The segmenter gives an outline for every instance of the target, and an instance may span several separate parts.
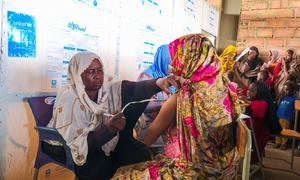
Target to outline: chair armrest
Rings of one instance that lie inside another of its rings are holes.
[[[296,131],[289,129],[285,129],[283,128],[280,134],[282,136],[290,138],[300,139],[300,133],[299,133]]]
[[[58,131],[54,128],[52,128],[40,126],[36,126],[35,129],[39,131],[52,133],[56,133]]]

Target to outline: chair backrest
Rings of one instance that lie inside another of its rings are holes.
[[[36,121],[36,125],[35,129],[38,131],[39,137],[39,148],[37,154],[35,165],[35,168],[39,168],[43,165],[48,163],[53,162],[66,167],[71,170],[74,171],[74,166],[71,155],[70,148],[67,146],[65,141],[55,128],[49,128],[45,126],[48,124],[52,117],[53,108],[56,96],[43,96],[41,97],[32,97],[28,98],[28,102],[33,113],[35,121]],[[48,154],[42,151],[42,145],[41,141],[45,141],[43,140],[51,140],[60,142],[63,146],[65,153],[65,163],[62,163],[55,160]]]
[[[53,107],[55,100],[55,96],[44,96],[40,97],[32,97],[28,98],[28,100],[29,104],[34,116],[35,121],[37,126],[45,126],[48,124],[52,117]]]
[[[294,126],[294,130],[297,131],[298,125],[299,116],[299,112],[297,111],[300,111],[300,100],[296,100],[294,104],[295,112],[295,117]]]
[[[242,132],[245,132],[242,135],[245,141],[245,143],[243,143],[243,156],[242,154],[243,160],[242,176],[242,180],[248,180],[250,176],[250,165],[251,157],[252,143],[251,132],[245,124],[240,118],[239,121],[239,125],[242,125],[238,127],[242,129],[241,133]]]
[[[300,111],[300,100],[296,100],[295,103],[295,107],[294,105],[295,109],[295,110]]]

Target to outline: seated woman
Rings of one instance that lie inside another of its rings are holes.
[[[80,52],[73,56],[69,65],[68,74],[68,84],[58,93],[54,107],[52,120],[49,122],[48,127],[56,128],[65,140],[71,151],[72,157],[75,164],[75,170],[76,176],[80,179],[109,179],[114,173],[117,168],[124,165],[149,160],[151,156],[146,146],[133,138],[132,131],[135,124],[147,105],[147,103],[136,104],[127,107],[122,114],[121,109],[128,103],[134,101],[138,101],[149,98],[163,89],[170,93],[168,88],[171,84],[177,86],[176,82],[170,77],[138,82],[123,81],[113,83],[109,85],[104,73],[104,67],[100,57],[94,53],[88,52]]]
[[[272,100],[271,95],[268,89],[263,81],[257,81],[250,84],[248,92],[250,103],[249,107],[247,109],[247,113],[251,116],[256,140],[259,150],[259,154],[256,150],[254,144],[252,147],[253,149],[251,157],[251,163],[255,163],[258,162],[258,154],[261,159],[264,155],[264,150],[266,146],[270,136],[270,132],[273,133],[280,133],[282,129],[281,129],[280,125],[276,116],[276,112],[275,105]],[[251,128],[249,120],[246,124]]]
[[[263,81],[269,90],[271,89],[271,85],[269,79],[269,72],[265,69],[260,71],[259,72],[257,76],[257,81]]]
[[[269,52],[269,58],[268,62],[266,62],[262,65],[261,69],[262,71],[266,71],[268,72],[268,76],[265,82],[269,89],[273,99],[275,99],[275,94],[274,90],[275,80],[276,79],[278,75],[281,70],[281,57],[280,52],[276,49],[270,49]]]
[[[234,70],[237,82],[241,88],[247,88],[251,82],[255,81],[258,73],[260,70],[262,64],[262,60],[259,57],[259,52],[257,47],[253,46],[251,46],[249,51],[247,57],[235,63],[234,68]]]
[[[199,34],[191,34],[179,38],[169,44],[169,50],[171,58],[172,73],[177,76],[181,77],[180,83],[182,87],[179,91],[168,99],[147,132],[145,139],[145,144],[150,144],[155,141],[158,136],[167,130],[171,135],[169,141],[174,150],[167,151],[161,156],[153,161],[148,161],[123,167],[118,170],[113,179],[132,179],[136,178],[157,179],[232,179],[236,174],[236,169],[238,157],[236,149],[234,128],[236,119],[238,118],[240,111],[237,101],[237,96],[235,88],[229,84],[227,79],[220,71],[220,62],[213,46],[209,39]]]
[[[269,57],[268,61],[264,63],[261,67],[261,70],[268,70],[268,72],[269,72],[271,76],[273,76],[275,68],[280,62],[281,58],[280,53],[277,49],[270,49],[269,52]]]
[[[282,59],[280,65],[281,65],[281,69],[277,76],[273,79],[276,79],[274,80],[275,86],[274,84],[275,96],[277,105],[279,105],[280,100],[284,93],[284,86],[285,82],[289,80],[293,80],[297,82],[295,83],[299,83],[300,81],[300,64],[298,61],[297,57],[296,52],[290,49],[289,48],[286,52],[286,56]]]

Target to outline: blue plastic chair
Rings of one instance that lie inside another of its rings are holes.
[[[56,129],[46,127],[52,117],[53,107],[55,100],[55,96],[44,96],[42,97],[32,97],[28,98],[28,102],[33,113],[36,124],[35,128],[38,132],[39,138],[39,144],[35,162],[34,166],[35,170],[34,179],[37,179],[40,167],[46,164],[50,163],[54,163],[69,169],[74,172],[74,165],[71,154],[70,149],[66,144],[65,140],[63,138]],[[64,157],[64,161],[59,161],[48,154],[44,152],[43,145],[45,140],[51,140],[60,142],[63,146],[64,151],[62,155]]]

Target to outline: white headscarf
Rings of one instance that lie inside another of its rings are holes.
[[[63,137],[70,148],[74,162],[78,165],[83,165],[86,161],[88,150],[88,146],[87,139],[88,133],[103,125],[108,119],[103,113],[111,113],[115,111],[121,111],[121,82],[119,82],[109,85],[106,76],[104,76],[103,84],[98,93],[98,99],[96,103],[89,98],[86,92],[81,76],[82,73],[89,67],[93,60],[97,59],[102,64],[103,72],[104,70],[103,64],[100,57],[94,53],[90,52],[80,52],[73,56],[69,65],[68,74],[68,84],[58,93],[54,107],[53,117],[47,127],[55,127]],[[101,147],[107,156],[113,151],[118,141],[118,135]]]
[[[275,63],[273,62],[278,62],[281,58],[280,52],[276,49],[270,49],[269,51],[271,52],[272,56],[272,62]]]
[[[276,63],[281,59],[280,52],[276,49],[270,49],[269,52],[271,55],[273,57],[262,65],[262,69],[264,69],[268,68],[272,66]]]
[[[99,90],[97,104],[89,98],[85,90],[85,87],[82,80],[81,75],[90,65],[94,59],[98,59],[102,66],[103,70],[104,73],[105,71],[104,66],[102,62],[100,57],[94,53],[90,52],[81,52],[79,53],[78,53],[73,56],[69,65],[68,72],[68,84],[75,87],[75,90],[80,100],[80,102],[92,112],[95,114],[99,114],[105,112],[107,112],[108,109],[107,104],[103,103],[99,104],[100,101],[103,102],[107,101],[107,92],[106,94],[107,89],[106,84],[107,86],[107,79],[105,75],[102,86]]]

